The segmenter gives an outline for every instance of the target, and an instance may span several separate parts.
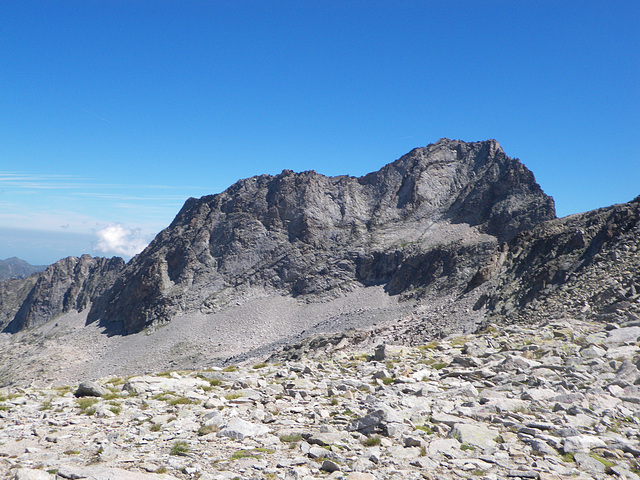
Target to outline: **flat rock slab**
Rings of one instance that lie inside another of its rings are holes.
[[[256,437],[264,435],[269,432],[269,428],[264,425],[255,424],[238,418],[232,418],[228,423],[217,435],[219,437],[228,437],[237,440],[241,440],[247,437]]]
[[[625,327],[609,331],[607,337],[604,341],[608,344],[618,344],[633,343],[637,341],[640,336],[640,327]]]
[[[498,431],[480,424],[475,424],[459,423],[454,425],[449,435],[451,437],[456,439],[462,443],[483,449],[494,447],[496,446],[495,438],[499,435]]]
[[[565,453],[589,453],[591,449],[598,448],[606,448],[606,443],[599,438],[591,435],[578,435],[576,436],[572,436],[565,438],[564,445],[564,449]]]
[[[57,475],[62,478],[73,480],[162,480],[178,480],[173,476],[165,474],[153,474],[129,471],[118,468],[92,467],[71,467],[63,466],[58,471]]]
[[[55,477],[45,471],[37,469],[24,468],[20,468],[14,472],[12,480],[53,480]]]
[[[170,391],[183,394],[198,387],[209,386],[209,382],[199,378],[184,378],[162,377],[148,375],[135,377],[129,379],[124,386],[123,389],[134,394],[147,393],[157,393]]]

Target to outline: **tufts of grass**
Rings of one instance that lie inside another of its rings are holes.
[[[110,384],[114,386],[117,386],[125,384],[127,380],[124,378],[120,377],[116,377],[106,381],[107,384]]]
[[[433,350],[437,348],[439,344],[439,342],[435,341],[433,341],[426,344],[418,346],[417,349],[420,351],[429,351]]]
[[[175,406],[180,404],[184,404],[184,405],[188,404],[192,404],[196,403],[192,400],[186,397],[181,397],[173,399],[172,399],[168,401],[168,405]]]
[[[93,415],[96,411],[93,406],[98,402],[98,399],[89,397],[84,397],[76,400],[76,402],[81,412],[82,413],[88,415]]]
[[[440,370],[447,367],[448,365],[447,363],[443,362],[435,362],[437,363],[433,363],[431,366],[433,369]]]
[[[289,434],[280,436],[280,441],[284,443],[293,443],[298,442],[302,440],[302,435],[298,433],[294,433],[296,434]]]
[[[162,430],[162,426],[158,423],[154,423],[156,424],[152,424],[150,428],[150,431],[154,432],[158,432]]]
[[[240,398],[244,396],[243,393],[239,392],[232,392],[227,394],[226,395],[225,393],[224,398],[228,400],[232,400]]]
[[[415,429],[423,431],[429,435],[432,435],[434,432],[430,426],[426,425],[418,425],[420,426],[416,426]]]
[[[217,432],[219,429],[217,426],[213,425],[202,425],[197,432],[198,436],[203,436],[208,434]]]
[[[264,368],[268,366],[269,365],[265,362],[261,362],[254,365],[253,365],[252,369],[256,369],[255,370]]]
[[[221,371],[226,372],[234,372],[238,371],[238,367],[234,365],[231,365],[226,367]]]
[[[65,455],[76,455],[80,454],[80,451],[76,450],[67,450],[62,453]]]
[[[460,447],[461,450],[464,451],[471,451],[475,450],[475,447],[466,443],[463,443]]]
[[[273,454],[274,450],[263,448],[259,448],[249,449],[245,449],[237,451],[231,456],[231,460],[238,460],[244,458],[254,458],[258,459],[262,457],[261,453]]]
[[[614,462],[612,462],[600,456],[595,453],[590,453],[590,456],[602,464],[606,467],[609,468],[615,465]]]
[[[170,451],[170,455],[179,456],[186,456],[190,450],[189,446],[188,446],[187,442],[183,441],[176,441],[172,446]]]
[[[72,389],[72,387],[70,386],[59,386],[53,388],[55,389],[59,396],[63,396],[67,393],[69,393]]]
[[[370,447],[380,445],[381,441],[380,437],[376,436],[373,436],[368,438],[364,441],[364,445]]]

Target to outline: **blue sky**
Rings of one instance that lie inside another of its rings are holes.
[[[0,259],[16,255],[32,263],[50,263],[69,255],[132,255],[170,222],[188,197],[220,192],[240,178],[290,169],[297,171],[313,169],[327,175],[360,175],[376,170],[412,149],[445,137],[473,141],[496,138],[509,156],[518,157],[532,170],[544,190],[555,198],[559,217],[630,200],[640,194],[640,1],[450,1],[240,1],[8,1],[0,2]]]

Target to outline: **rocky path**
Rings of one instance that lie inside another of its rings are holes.
[[[592,479],[616,478],[637,480],[640,466],[640,385],[639,354],[640,322],[604,325],[569,321],[524,328],[512,326],[500,331],[494,325],[481,334],[453,337],[418,347],[381,346],[371,352],[323,351],[294,362],[253,364],[196,372],[175,372],[126,378],[107,377],[94,384],[51,389],[5,389],[0,395],[0,473],[4,478],[37,479],[151,480],[156,479],[276,479],[289,480],[322,478],[358,480],[389,479]]]

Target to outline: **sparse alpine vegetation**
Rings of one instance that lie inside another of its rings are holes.
[[[352,348],[334,350],[330,356],[320,351],[281,363],[261,362],[258,369],[250,362],[232,368],[138,376],[118,383],[118,398],[74,398],[73,389],[4,389],[0,393],[2,427],[0,431],[0,475],[4,478],[83,478],[102,475],[120,479],[126,470],[137,475],[135,480],[172,479],[245,478],[247,471],[258,472],[265,478],[322,478],[423,480],[425,472],[442,479],[477,478],[573,479],[606,478],[634,479],[640,447],[640,369],[640,323],[633,321],[618,326],[567,319],[525,327],[492,325],[475,335],[455,335],[430,343],[427,348],[387,345],[363,351]],[[98,384],[112,385],[107,378]]]

